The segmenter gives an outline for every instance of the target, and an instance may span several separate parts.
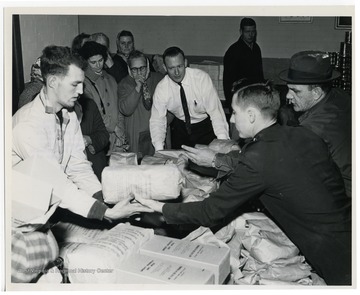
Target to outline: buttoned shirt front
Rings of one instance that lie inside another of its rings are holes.
[[[218,139],[229,139],[228,126],[222,106],[216,90],[209,75],[198,69],[186,68],[186,72],[184,78],[181,82],[185,92],[192,125],[193,124],[200,122],[210,116],[213,129],[215,134]],[[185,122],[185,118],[180,95],[180,86],[167,75],[159,82],[154,93],[152,111],[151,109],[150,128],[151,136],[153,144],[157,151],[163,148],[167,126],[166,115],[167,111],[171,112],[179,119]]]

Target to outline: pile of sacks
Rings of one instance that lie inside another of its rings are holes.
[[[244,285],[326,285],[323,279],[318,276],[306,262],[304,256],[300,255],[298,248],[294,245],[276,224],[263,213],[255,212],[253,213],[246,213],[240,216],[214,234],[207,227],[201,227],[185,238],[205,244],[213,244],[224,247],[224,245],[230,248],[230,254],[231,276],[228,281],[228,284]]]

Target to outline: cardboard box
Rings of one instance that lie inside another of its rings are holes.
[[[216,284],[222,284],[230,272],[230,250],[227,248],[222,248],[212,245],[205,245],[190,241],[154,235],[154,236],[140,248],[140,254],[156,257],[166,260],[193,267],[202,268],[212,272],[214,276]]]
[[[61,187],[65,187],[68,180],[64,172],[60,169],[58,165],[49,160],[45,157],[37,155],[35,155],[24,160],[19,163],[13,167],[13,171],[16,171],[24,174],[43,183],[41,186],[45,187],[45,185],[54,189],[56,186],[58,189],[58,194],[61,195],[62,191]],[[60,196],[55,193],[53,189],[51,195],[50,205],[53,205],[61,200]],[[17,182],[19,186],[22,182]],[[13,180],[15,184],[17,180]],[[32,189],[34,189],[34,184]]]
[[[148,255],[133,254],[128,258],[116,269],[117,277],[117,283],[128,284],[204,284],[214,284],[214,276],[212,272],[202,268],[198,268],[170,261],[167,261],[156,257],[146,256]]]
[[[48,183],[44,182],[28,173],[27,169],[25,169],[23,165],[17,165],[16,169],[12,169],[12,209],[11,218],[13,227],[21,227],[21,230],[25,232],[33,229],[32,225],[40,226],[41,224],[45,224],[60,203],[59,201],[53,202],[52,194],[53,190],[52,186]],[[26,161],[23,161],[25,165],[30,164]]]

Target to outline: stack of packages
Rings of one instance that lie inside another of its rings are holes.
[[[240,216],[214,234],[207,228],[201,227],[182,240],[191,244],[182,244],[179,240],[154,235],[153,230],[120,224],[105,233],[101,230],[90,233],[91,245],[77,244],[65,242],[61,252],[68,267],[70,280],[74,282],[129,283],[136,283],[140,281],[146,283],[204,284],[222,283],[242,285],[267,285],[271,284],[302,285],[325,285],[324,281],[313,272],[299,251],[275,223],[262,213],[247,213]],[[110,159],[110,166],[104,169],[102,177],[104,198],[107,203],[114,204],[120,201],[123,196],[136,195],[162,201],[176,199],[183,202],[198,201],[208,197],[210,193],[218,188],[219,184],[215,178],[203,177],[187,169],[186,162],[181,150],[165,150],[157,152],[154,156],[145,156],[139,166],[135,154],[115,154]],[[239,149],[235,142],[229,141],[215,140],[208,146],[215,151],[225,153]],[[189,258],[195,253],[208,253],[203,257],[196,255],[204,268],[199,268],[193,257]],[[189,257],[181,257],[188,250]],[[94,280],[92,272],[99,275]],[[230,275],[225,282],[225,279],[230,270]],[[95,265],[91,265],[93,257]],[[209,264],[210,268],[204,269]]]
[[[230,249],[230,256],[231,278],[228,282],[229,284],[244,285],[326,285],[322,278],[312,271],[311,267],[305,262],[305,258],[300,254],[298,249],[287,237],[276,224],[263,213],[255,212],[253,213],[246,213],[240,216],[214,234],[208,228],[202,227],[191,233],[186,239],[207,244],[215,244],[219,245],[225,243]]]
[[[200,201],[208,197],[210,193],[214,191],[219,187],[219,183],[215,178],[202,176],[187,169],[186,161],[182,154],[185,152],[181,150],[163,150],[155,153],[154,156],[145,156],[142,160],[140,165],[137,164],[136,154],[132,153],[120,153],[112,154],[109,161],[110,165],[103,170],[102,177],[102,182],[104,198],[105,202],[112,204],[119,202],[123,198],[132,195],[144,197],[162,201],[175,199],[179,198],[182,202]],[[230,140],[220,140],[216,139],[208,146],[215,151],[225,153],[235,149],[239,149],[235,142]]]
[[[67,223],[62,223],[55,226],[55,232],[58,237],[62,237],[60,244],[60,255],[64,260],[65,271],[71,283],[132,284],[222,284],[230,273],[230,252],[228,247],[221,247],[210,245],[204,245],[194,242],[154,235],[153,230],[134,226],[127,224],[119,224],[110,230],[90,229]]]

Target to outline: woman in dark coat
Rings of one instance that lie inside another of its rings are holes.
[[[105,126],[102,118],[95,102],[91,99],[81,96],[78,102],[80,103],[82,110],[82,114],[80,126],[83,134],[84,142],[86,148],[86,152],[88,160],[92,163],[92,167],[97,177],[101,182],[101,175],[102,171],[107,165],[107,161],[106,154],[109,143],[109,134]]]

